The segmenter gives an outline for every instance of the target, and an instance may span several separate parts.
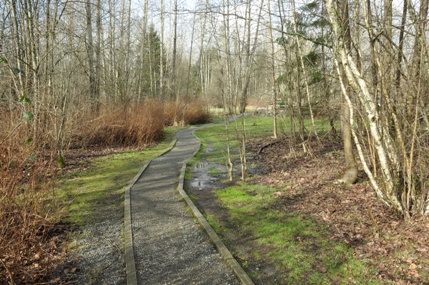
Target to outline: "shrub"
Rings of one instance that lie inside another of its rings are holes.
[[[164,108],[165,120],[165,124],[170,126],[173,125],[186,125],[199,124],[206,123],[210,121],[211,117],[208,111],[207,106],[204,102],[198,99],[193,99],[186,97],[178,102],[172,101],[166,102]]]
[[[56,259],[60,258],[60,254],[58,254],[57,241],[53,239],[52,232],[57,219],[49,215],[49,211],[53,209],[49,201],[53,197],[47,182],[53,173],[52,163],[54,159],[48,150],[41,150],[27,140],[31,124],[21,118],[19,110],[15,115],[10,113],[4,116],[0,124],[0,267],[0,278],[3,282],[12,284],[16,283],[21,284],[36,283],[41,280],[54,265]]]
[[[141,147],[152,144],[158,141],[162,140],[164,123],[162,103],[156,101],[148,100],[141,103],[133,105],[132,107],[121,108],[108,107],[104,108],[100,111],[101,116],[89,123],[83,133],[78,136],[83,140],[86,145],[110,146],[115,147]]]
[[[198,100],[190,104],[187,109],[186,107],[185,116],[185,122],[188,124],[202,124],[210,122],[211,118],[211,117],[208,111],[207,106],[203,101]]]
[[[210,118],[203,102],[186,100],[179,103],[169,102],[165,104],[152,100],[145,101],[124,107],[104,106],[96,117],[86,108],[70,110],[63,116],[40,110],[36,117],[28,116],[23,118],[22,108],[18,105],[12,110],[0,110],[3,116],[0,124],[0,279],[6,283],[17,283],[22,284],[42,282],[63,256],[59,248],[57,226],[62,214],[53,194],[52,183],[58,161],[64,163],[63,153],[67,154],[70,140],[74,147],[97,146],[105,148],[114,147],[143,147],[162,140],[164,126],[179,120],[185,124],[206,123]],[[29,139],[37,136],[37,142]],[[60,131],[59,126],[64,126]]]

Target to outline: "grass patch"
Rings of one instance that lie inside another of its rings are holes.
[[[368,266],[365,261],[355,259],[353,249],[342,243],[333,241],[326,225],[318,222],[301,213],[288,210],[284,205],[280,205],[274,194],[278,189],[270,187],[240,183],[240,184],[216,191],[216,196],[225,208],[229,211],[231,227],[247,236],[251,236],[255,243],[250,252],[251,256],[244,256],[240,257],[244,262],[243,267],[249,266],[245,260],[255,260],[255,262],[275,264],[277,268],[279,284],[382,284],[379,280],[370,276],[375,276],[374,269]],[[221,124],[208,128],[199,129],[195,133],[202,141],[202,149],[192,162],[197,163],[203,156],[206,161],[221,164],[225,164],[226,154],[226,138],[225,125]],[[246,138],[268,137],[272,136],[272,118],[251,116],[245,118],[246,132]],[[241,117],[234,122],[229,123],[230,140],[232,159],[239,160],[239,146],[241,138]],[[218,234],[226,229],[213,213],[206,218]],[[331,127],[328,121],[315,121],[316,129],[319,134],[323,134],[329,131]],[[289,120],[283,120],[281,127],[285,132],[291,129]],[[264,277],[255,271],[250,273],[258,280]],[[305,124],[308,130],[312,128],[311,121],[307,120]]]
[[[209,148],[212,150],[209,157],[207,157],[208,161],[220,164],[225,164],[227,153],[227,138],[225,124],[221,124],[201,129],[195,131],[195,133],[200,139],[202,143],[200,154],[197,154],[196,159],[198,160],[204,149]],[[245,132],[247,138],[270,137],[273,135],[273,117],[257,116],[244,117]],[[239,147],[242,137],[242,118],[240,117],[229,123],[228,128],[231,152],[231,156],[233,160],[239,160]],[[315,126],[319,135],[323,134],[329,131],[331,127],[328,121],[324,120],[315,120]],[[279,120],[280,129],[285,133],[290,131],[290,120]],[[313,128],[310,120],[306,120],[305,123],[306,128],[310,130]]]
[[[216,177],[220,176],[221,173],[220,170],[214,167],[212,167],[206,172],[210,175],[214,177]]]
[[[205,215],[205,218],[217,234],[222,232],[222,227],[220,223],[216,218],[214,215]]]
[[[145,161],[152,159],[166,150],[172,143],[176,129],[172,128],[168,128],[165,132],[165,141],[151,148],[144,150],[123,152],[109,155],[93,159],[89,167],[82,170],[78,170],[61,177],[57,183],[61,200],[66,201],[65,210],[67,214],[67,220],[78,225],[82,225],[89,223],[96,222],[98,218],[103,218],[100,214],[107,214],[111,211],[118,211],[124,205],[115,203],[109,203],[110,199],[118,199],[122,202],[125,188],[142,167]]]
[[[201,129],[195,131],[195,134],[200,138],[202,143],[200,152],[196,155],[197,161],[202,153],[203,154],[206,148],[211,148],[210,156],[207,158],[209,162],[214,162],[220,164],[225,164],[227,153],[227,138],[225,124],[221,124]],[[245,117],[246,131],[246,136],[265,136],[270,132],[269,127],[271,123],[272,126],[272,118],[262,117]],[[231,122],[228,124],[231,153],[232,159],[239,159],[239,154],[238,149],[241,138],[242,131],[241,130],[241,118],[237,118],[236,121]]]
[[[229,210],[232,221],[242,231],[256,237],[259,246],[270,248],[269,253],[263,254],[256,250],[251,257],[256,260],[267,260],[277,265],[280,272],[285,272],[287,284],[381,284],[379,280],[366,278],[372,269],[367,267],[364,262],[353,257],[353,250],[344,244],[329,240],[329,233],[325,225],[312,221],[296,212],[290,212],[277,206],[278,201],[274,196],[275,188],[253,185],[239,185],[216,191],[216,195],[224,206]],[[219,228],[215,221],[214,228]]]

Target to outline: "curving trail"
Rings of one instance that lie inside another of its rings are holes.
[[[135,263],[135,269],[134,278],[128,276],[128,284],[240,284],[236,276],[228,265],[228,261],[223,259],[214,246],[211,240],[192,215],[177,190],[180,173],[183,163],[191,159],[199,147],[199,142],[193,134],[193,129],[189,128],[181,130],[176,133],[176,144],[170,151],[151,161],[128,191],[130,208],[132,239],[132,246]],[[133,265],[127,257],[127,269],[133,276]]]

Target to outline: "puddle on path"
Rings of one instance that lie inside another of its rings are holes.
[[[192,177],[189,182],[191,187],[195,188],[199,190],[210,190],[216,188],[216,183],[221,179],[219,178],[225,171],[225,167],[221,165],[213,163],[210,163],[206,161],[198,162],[194,165],[192,172]]]
[[[193,167],[192,172],[192,177],[189,181],[189,186],[195,189],[201,190],[211,190],[219,187],[219,183],[223,180],[227,180],[227,171],[225,165],[215,163],[206,161],[203,157],[204,160],[196,163]],[[252,175],[257,175],[262,173],[261,169],[257,168],[253,168],[249,165],[252,160],[252,157],[248,157],[248,172]],[[241,171],[240,164],[236,163],[234,166],[234,176],[240,175]],[[213,152],[210,141],[207,142],[208,146],[204,148],[204,154],[209,154]]]

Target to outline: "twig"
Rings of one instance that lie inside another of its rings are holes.
[[[0,261],[2,265],[5,269],[10,279],[12,285],[14,283],[13,278],[13,277],[10,271],[6,265],[1,258]]]
[[[257,150],[257,155],[260,155],[265,148],[272,146],[280,141],[281,140],[276,140],[278,141],[271,142],[260,147],[258,151]]]

